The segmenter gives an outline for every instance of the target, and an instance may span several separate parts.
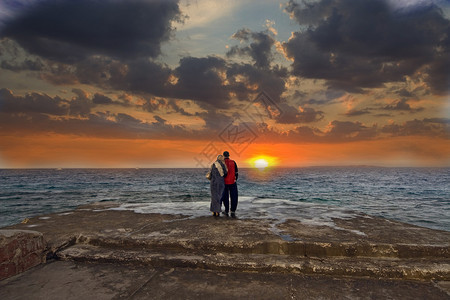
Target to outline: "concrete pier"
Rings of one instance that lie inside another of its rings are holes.
[[[35,295],[52,295],[56,298],[80,298],[89,290],[100,299],[123,298],[143,299],[148,298],[221,298],[225,299],[235,297],[259,299],[336,298],[450,299],[450,232],[429,229],[360,214],[350,219],[333,219],[335,226],[320,226],[303,223],[297,220],[243,219],[203,217],[191,218],[182,215],[138,214],[131,211],[111,210],[117,205],[108,203],[85,206],[69,212],[30,218],[29,222],[8,227],[9,230],[32,230],[41,233],[46,243],[45,251],[48,262],[19,275],[0,281],[0,299],[22,298],[26,290]],[[55,282],[40,285],[40,289],[36,288],[42,277],[55,278]],[[60,290],[57,283],[72,287],[70,293]],[[87,282],[82,289],[81,282]]]

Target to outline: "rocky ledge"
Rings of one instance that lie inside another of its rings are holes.
[[[302,278],[332,278],[336,280],[370,280],[375,285],[396,280],[398,287],[404,284],[412,284],[422,291],[426,288],[434,291],[437,298],[449,297],[450,263],[450,232],[434,230],[359,214],[353,218],[333,219],[334,226],[304,224],[299,220],[246,219],[221,217],[215,218],[209,216],[193,218],[181,215],[145,214],[115,210],[116,204],[100,203],[81,207],[73,211],[31,218],[26,224],[20,224],[4,228],[18,233],[24,230],[34,230],[33,239],[42,235],[44,248],[39,262],[48,261],[86,266],[112,264],[137,270],[145,265],[149,273],[165,270],[162,274],[169,271],[181,274],[186,271],[203,276],[217,276],[223,272],[237,276],[263,276],[285,277],[291,280]],[[21,279],[31,275],[23,274],[0,282],[0,287],[25,284]],[[143,291],[150,286],[150,278],[138,290]],[[43,265],[29,272],[38,272],[50,268]],[[418,292],[409,287],[411,297]],[[2,296],[10,296],[7,288]],[[133,293],[123,294],[129,298]],[[229,291],[224,297],[232,296]],[[180,293],[186,297],[190,294]],[[434,293],[427,292],[428,297]]]

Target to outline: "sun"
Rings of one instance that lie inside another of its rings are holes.
[[[253,157],[246,161],[250,164],[249,165],[257,169],[261,170],[265,170],[266,168],[276,166],[279,160],[275,157],[264,155],[259,155],[254,157]]]
[[[262,168],[262,170],[266,168],[269,164],[267,160],[263,158],[259,158],[261,159],[257,159],[254,163],[255,167],[261,170]]]

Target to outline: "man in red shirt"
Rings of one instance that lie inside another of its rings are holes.
[[[236,180],[238,179],[238,169],[237,165],[235,161],[229,158],[230,155],[228,151],[222,153],[225,158],[225,163],[228,169],[228,175],[224,178],[225,182],[225,189],[221,200],[224,204],[225,210],[224,214],[228,217],[229,209],[229,198],[231,198],[231,217],[235,217],[235,213],[238,203],[238,193]]]

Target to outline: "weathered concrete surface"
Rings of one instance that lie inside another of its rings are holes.
[[[449,280],[450,261],[443,262],[439,259],[418,259],[406,260],[387,258],[381,259],[367,258],[347,258],[343,257],[321,258],[301,258],[290,255],[226,253],[192,253],[169,251],[153,251],[144,249],[138,250],[99,247],[88,245],[77,245],[61,251],[58,255],[59,259],[86,262],[111,262],[148,264],[154,267],[180,267],[206,269],[220,271],[296,273],[314,275],[347,276],[382,278],[437,280]]]
[[[47,300],[58,299],[203,299],[403,299],[434,299],[438,300],[450,298],[440,287],[438,283],[402,280],[317,276],[307,276],[300,274],[232,272],[184,268],[153,268],[143,265],[94,263],[83,263],[67,261],[55,261],[41,265],[15,277],[0,281],[0,299],[43,299]]]
[[[46,244],[42,233],[28,230],[0,230],[0,280],[18,274],[44,262],[46,257]]]
[[[124,272],[133,272],[141,268],[154,271],[161,276],[160,270],[174,268],[178,273],[177,278],[167,277],[177,282],[177,293],[171,295],[168,284],[162,280],[154,284],[154,277],[148,278],[138,292],[131,294],[136,298],[143,298],[151,291],[158,298],[175,298],[185,292],[188,297],[197,298],[199,294],[211,298],[214,290],[219,297],[228,298],[234,296],[234,287],[223,286],[220,282],[211,286],[208,278],[220,279],[222,272],[233,282],[255,277],[255,284],[247,290],[241,288],[241,293],[254,293],[255,298],[272,298],[268,295],[287,295],[291,292],[282,281],[273,281],[273,294],[269,290],[259,296],[256,286],[266,284],[266,279],[273,277],[296,281],[295,290],[313,297],[336,298],[332,290],[325,295],[317,282],[322,280],[331,290],[338,281],[347,286],[364,286],[364,294],[357,294],[362,298],[380,295],[375,289],[389,287],[388,295],[399,293],[397,298],[408,298],[407,290],[411,299],[420,294],[417,290],[431,290],[442,299],[449,295],[450,267],[450,232],[433,230],[378,218],[362,215],[349,219],[334,219],[334,226],[310,226],[294,220],[286,221],[203,217],[189,218],[179,215],[137,214],[130,211],[117,211],[108,209],[116,205],[108,203],[85,206],[70,212],[31,218],[28,224],[10,225],[9,229],[33,229],[42,233],[48,245],[48,256],[59,260],[56,265],[61,265],[61,261],[91,270],[112,263]],[[16,278],[14,284],[19,286],[23,284],[30,271]],[[354,298],[355,294],[348,289],[339,298]],[[46,266],[36,268],[36,274],[46,271]],[[124,297],[131,297],[130,291],[135,287],[128,287]],[[104,289],[110,288],[109,283],[100,283]],[[116,291],[108,296],[119,297],[120,293]],[[309,286],[314,290],[306,291],[301,285]],[[190,280],[187,275],[192,273],[196,275]],[[126,276],[117,272],[117,277]],[[60,272],[68,272],[66,267]],[[414,284],[407,280],[417,280]]]

